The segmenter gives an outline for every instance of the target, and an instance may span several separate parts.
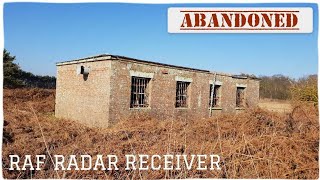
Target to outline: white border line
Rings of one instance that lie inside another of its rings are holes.
[[[268,4],[275,3],[285,3],[290,4],[301,3],[318,3],[318,1],[316,0],[300,1],[302,0],[285,0],[281,1],[275,0],[267,0],[269,1],[263,0],[212,0],[201,0],[201,2],[196,2],[193,0],[151,0],[153,1],[147,0],[95,0],[91,2],[92,1],[84,0],[5,0],[1,2],[2,4],[8,2],[32,2],[53,3],[96,3],[103,2],[124,3],[133,3],[154,4],[186,4],[184,3],[198,4],[219,3],[226,4],[230,3],[235,4],[250,4],[254,3],[255,4],[264,3]]]
[[[47,0],[49,1],[41,0],[4,0],[0,2],[0,17],[1,15],[0,22],[0,36],[2,37],[0,40],[0,46],[3,52],[4,46],[4,24],[3,20],[4,18],[3,13],[4,7],[4,3],[15,2],[30,2],[53,3],[100,3],[104,2],[123,3],[132,3],[155,4],[182,4],[186,3],[197,4],[220,3],[226,4],[226,8],[228,3],[239,4],[251,4],[253,3],[257,5],[260,3],[272,4],[273,3],[285,3],[289,4],[302,3],[314,3],[318,5],[318,28],[320,23],[319,12],[319,6],[317,0],[310,0],[303,2],[300,0],[296,0],[284,1],[280,2],[276,0],[245,0],[247,1],[241,0],[203,0],[200,2],[196,2],[193,0],[151,0],[153,1],[147,0],[94,0],[93,2],[89,2],[85,0]],[[1,61],[0,73],[1,93],[0,117],[1,121],[0,123],[1,131],[0,129],[1,144],[0,151],[1,149],[0,160],[2,164],[2,154],[3,132],[4,115],[3,112],[3,61]],[[320,51],[319,50],[319,27],[317,36],[318,40],[318,76],[320,67],[319,58]],[[2,166],[1,165],[0,172],[0,179],[4,179],[3,178]],[[318,88],[318,97],[320,93],[320,89]],[[320,80],[318,77],[318,85],[319,87]],[[0,54],[3,60],[3,53]],[[320,106],[318,106],[318,113],[320,109]],[[260,6],[263,7],[265,6]],[[320,173],[320,168],[319,171]]]

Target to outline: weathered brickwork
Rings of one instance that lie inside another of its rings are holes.
[[[92,126],[105,127],[109,126],[124,119],[139,120],[139,117],[151,116],[160,120],[165,119],[200,119],[209,117],[210,91],[210,83],[214,81],[215,74],[208,71],[179,67],[144,61],[118,56],[104,55],[106,56],[99,56],[98,60],[92,58],[57,64],[57,84],[56,107],[56,117],[65,118],[76,120]],[[236,113],[244,108],[236,108],[236,92],[237,86],[245,86],[245,108],[256,106],[259,99],[259,80],[248,78],[239,78],[223,73],[216,73],[216,83],[220,83],[220,107],[212,109],[212,114],[227,113]],[[138,108],[130,108],[131,88],[131,76],[146,75],[151,79],[148,85],[148,107]],[[184,80],[189,81],[187,101],[188,107],[184,108],[176,108],[176,91],[177,81],[182,81]],[[81,65],[90,69],[87,79],[85,80],[82,74],[77,75],[76,70]]]
[[[55,113],[56,117],[69,119],[76,120],[89,125],[100,126],[104,127],[108,126],[109,112],[110,83],[111,67],[111,61],[98,61],[96,62],[91,62],[76,64],[71,64],[67,65],[57,66],[57,75],[56,100]],[[83,65],[90,66],[91,71],[86,80],[84,76],[76,74],[76,69],[78,65]]]

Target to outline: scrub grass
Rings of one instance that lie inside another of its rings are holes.
[[[319,145],[319,121],[318,110],[312,105],[302,103],[294,105],[290,113],[271,112],[260,108],[250,109],[243,113],[236,115],[223,115],[206,119],[196,119],[188,121],[170,119],[161,121],[147,117],[139,119],[124,120],[112,127],[106,129],[90,128],[76,122],[64,119],[58,119],[54,117],[54,101],[55,97],[54,90],[38,89],[20,89],[10,90],[4,89],[4,127],[3,131],[2,164],[4,178],[14,179],[19,178],[79,178],[83,179],[88,178],[107,179],[114,178],[143,179],[185,178],[290,178],[317,179],[319,175],[318,157]],[[125,154],[146,154],[150,155],[181,154],[218,154],[221,159],[221,170],[196,170],[196,166],[189,171],[184,167],[180,170],[166,170],[153,171],[125,170]],[[113,154],[119,157],[118,166],[120,170],[104,171],[96,171],[54,170],[53,162],[49,157],[58,154],[67,156],[72,155],[90,154],[93,158],[98,154],[108,155]],[[16,154],[22,157],[30,154],[34,159],[37,154],[47,155],[41,171],[29,170],[9,170],[9,154]]]

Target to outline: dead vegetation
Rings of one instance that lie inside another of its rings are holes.
[[[319,170],[318,164],[319,134],[318,112],[314,106],[302,104],[293,108],[292,112],[287,114],[270,112],[259,109],[253,109],[238,115],[223,115],[218,117],[202,120],[186,121],[174,120],[160,121],[150,118],[139,120],[122,121],[110,129],[99,129],[89,128],[71,121],[54,118],[54,90],[25,90],[17,89],[15,90],[4,90],[4,113],[5,117],[3,139],[3,174],[5,178],[131,178],[137,179],[166,178],[271,178],[292,178],[317,179]],[[52,155],[56,154],[71,155],[89,154],[93,156],[99,154],[116,154],[119,158],[119,171],[54,171],[52,162],[47,157],[43,170],[39,171],[9,171],[9,154],[16,154],[22,156],[29,154],[34,155],[39,154]],[[204,171],[191,170],[169,171],[124,171],[125,159],[121,158],[126,154],[216,154],[220,155],[222,170]]]
[[[291,100],[284,100],[266,99],[260,99],[258,105],[261,109],[267,110],[269,111],[283,113],[288,113],[292,112],[292,107],[295,105],[293,105]]]

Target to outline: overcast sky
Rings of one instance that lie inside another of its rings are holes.
[[[127,56],[139,59],[209,70],[220,71],[237,74],[244,73],[263,75],[281,74],[296,78],[317,73],[318,63],[317,37],[318,31],[318,8],[316,4],[222,4],[165,5],[96,3],[92,4],[57,4],[35,3],[5,3],[4,9],[5,48],[17,57],[17,61],[22,69],[41,75],[56,75],[55,63],[61,61],[68,60],[106,53]],[[312,34],[168,34],[167,29],[167,9],[174,6],[179,7],[189,6],[194,7],[272,7],[276,6],[285,7],[312,7],[314,14],[314,25]]]

